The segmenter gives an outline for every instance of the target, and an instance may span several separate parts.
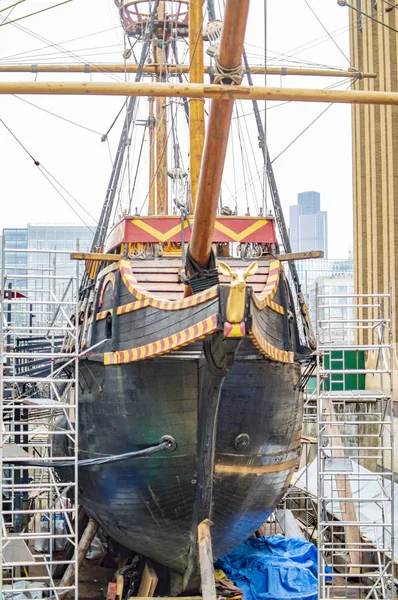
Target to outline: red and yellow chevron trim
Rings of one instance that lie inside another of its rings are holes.
[[[284,314],[284,308],[278,304],[272,301],[277,291],[280,278],[281,263],[277,260],[270,261],[269,271],[265,287],[260,294],[253,292],[253,301],[257,308],[261,310],[268,306],[280,314]]]
[[[120,270],[123,281],[129,292],[141,302],[134,302],[118,307],[117,314],[122,314],[142,308],[145,306],[151,306],[158,309],[175,311],[184,309],[201,304],[218,296],[218,285],[214,286],[198,294],[193,295],[189,297],[174,301],[162,299],[152,295],[147,291],[141,288],[137,283],[132,271],[131,262],[127,260],[120,260]]]
[[[136,310],[149,306],[150,302],[148,297],[144,300],[140,300],[135,302],[133,302],[119,306],[116,311],[117,315],[119,315],[135,311]]]
[[[96,318],[97,321],[102,320],[106,318],[108,314],[113,314],[113,309],[111,308],[97,313]]]
[[[269,300],[265,302],[271,309],[280,314],[284,314],[285,312],[284,307],[277,303],[272,300]]]
[[[289,351],[285,351],[277,349],[276,347],[267,342],[260,332],[254,321],[252,327],[249,332],[249,336],[254,346],[265,356],[270,359],[278,362],[289,363],[294,363],[294,353]]]
[[[166,216],[125,218],[111,231],[106,244],[106,252],[123,243],[158,243],[181,242],[181,232],[183,226],[186,243],[190,241],[190,231],[187,221],[182,225],[180,217],[167,215]],[[232,217],[220,216],[216,219],[213,237],[213,242],[260,242],[277,243],[275,229],[274,220],[256,217]]]
[[[206,337],[218,330],[218,315],[216,314],[188,328],[170,336],[149,344],[134,348],[130,350],[106,353],[104,355],[104,365],[111,365],[124,364],[164,354]]]
[[[111,272],[107,274],[103,282],[99,298],[98,306],[101,307],[103,302],[103,298],[106,288],[110,282],[114,288],[115,284],[115,280],[116,282],[115,274]]]

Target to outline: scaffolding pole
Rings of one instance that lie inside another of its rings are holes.
[[[0,588],[4,595],[25,592],[41,592],[44,596],[58,599],[68,591],[70,598],[78,598],[78,572],[76,565],[78,534],[77,530],[78,490],[78,376],[79,349],[78,320],[70,317],[78,314],[77,293],[79,274],[78,267],[73,275],[58,275],[56,255],[71,252],[35,251],[48,254],[48,267],[38,266],[28,258],[32,251],[24,250],[27,255],[27,267],[19,270],[11,266],[7,257],[19,250],[6,248],[3,243],[2,256],[0,302],[0,349],[2,365],[0,372],[0,495],[1,505],[0,538]],[[53,577],[53,571],[57,565],[73,565],[75,574],[74,579],[65,586]],[[74,546],[73,559],[65,560],[63,551],[67,542]],[[59,469],[54,467],[59,460],[68,461],[70,466]]]
[[[392,395],[392,371],[391,288],[388,294],[355,295],[325,294],[316,288],[317,360],[316,385],[317,425],[317,528],[319,600],[334,598],[394,598],[394,487],[392,480],[394,465]],[[358,329],[366,329],[366,345],[358,344]],[[360,312],[365,305],[367,310]]]

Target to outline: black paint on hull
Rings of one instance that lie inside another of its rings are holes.
[[[212,533],[215,559],[246,539],[263,523],[280,499],[299,452],[299,442],[302,419],[302,401],[298,388],[300,365],[275,362],[258,356],[253,359],[238,354],[235,363],[226,376],[213,376],[203,353],[200,358],[165,357],[117,366],[106,366],[94,361],[81,364],[83,388],[79,395],[80,449],[86,453],[119,454],[157,443],[164,434],[172,435],[178,442],[178,451],[109,465],[81,468],[79,474],[80,500],[88,514],[94,517],[109,535],[124,545],[169,567],[180,574],[185,574],[196,560],[196,530],[198,522],[208,515],[214,522]],[[204,386],[208,397],[210,387],[218,398],[209,412],[197,409],[203,402]],[[203,461],[209,449],[206,430],[215,438],[214,456],[205,467]],[[236,450],[235,439],[243,432],[250,437],[249,447]],[[209,476],[213,487],[209,495],[206,480]]]

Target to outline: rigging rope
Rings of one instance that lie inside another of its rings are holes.
[[[333,37],[325,26],[322,21],[317,15],[307,0],[303,0],[308,8],[329,37],[343,56],[350,66],[352,66],[350,59],[349,59]]]
[[[113,207],[114,200],[120,175],[126,147],[126,143],[129,135],[134,110],[136,105],[137,97],[130,97],[127,103],[127,109],[122,132],[117,151],[100,218],[97,230],[93,240],[92,249],[94,252],[102,247],[104,243]],[[142,75],[143,69],[151,44],[153,32],[155,28],[157,11],[160,0],[155,0],[150,18],[148,20],[146,29],[144,35],[144,40],[141,52],[141,55],[135,79],[136,82],[140,81]],[[82,281],[82,289],[86,287],[87,283],[86,279],[87,272]]]
[[[178,445],[175,439],[171,436],[166,435],[161,438],[160,443],[155,446],[151,446],[142,450],[129,452],[124,454],[103,456],[95,458],[85,459],[79,459],[76,461],[78,466],[82,467],[107,464],[137,458],[150,456],[161,451],[169,452],[173,452],[177,449]],[[21,466],[54,468],[71,467],[75,465],[75,459],[70,459],[58,461],[20,461],[17,459],[7,460],[7,464],[11,464]]]
[[[40,10],[23,16],[18,18],[11,21],[7,20],[1,24],[0,23],[0,27],[2,27],[6,25],[15,23],[16,22],[27,18],[47,11],[70,2],[73,0],[64,0],[64,1],[60,3]]]
[[[54,45],[56,47],[61,47],[61,44],[66,44],[71,42],[76,41],[111,31],[120,27],[120,24],[118,27],[114,27],[98,31],[93,33],[62,41]],[[14,59],[25,55],[29,55],[33,52],[48,49],[49,45],[54,46],[51,44],[47,44],[43,46],[22,52],[10,55],[6,55],[5,57],[1,57],[1,60],[5,60]]]
[[[88,131],[94,133],[98,135],[101,135],[101,133],[71,120],[61,116],[35,104],[13,93],[13,97],[18,99],[50,115],[60,119],[71,124]]]
[[[89,226],[79,214],[51,180],[52,178],[69,196],[90,218],[94,220],[93,218],[87,211],[62,185],[37,159],[33,156],[27,148],[21,141],[6,124],[3,119],[0,118],[0,121],[26,153],[32,160],[35,166],[39,167],[39,171],[62,198],[71,209],[87,228],[94,233]]]

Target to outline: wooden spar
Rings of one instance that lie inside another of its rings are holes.
[[[168,206],[167,169],[167,121],[166,116],[167,112],[166,103],[167,102],[166,97],[156,97],[156,172],[155,176],[156,180],[156,195],[157,215],[163,214],[167,214]]]
[[[149,124],[148,128],[149,132],[149,187],[149,198],[148,215],[155,215],[155,130],[154,107],[154,98],[149,98]]]
[[[257,100],[303,102],[357,104],[390,105],[398,105],[398,92],[325,90],[316,89],[282,88],[255,86],[242,86],[189,84],[147,83],[97,83],[37,82],[2,82],[0,86],[0,95],[10,94],[31,95],[131,96],[154,97],[205,98],[219,100]]]
[[[191,99],[189,104],[190,108],[189,112],[190,140],[190,179],[191,183],[192,213],[194,212],[196,201],[203,148],[205,127],[204,122],[204,99]],[[202,0],[191,0],[189,7],[190,68],[189,73],[191,83],[204,83],[203,47],[203,40],[202,36],[203,22],[203,4]]]
[[[76,574],[75,565],[79,569],[86,555],[90,545],[93,540],[97,530],[98,525],[94,519],[89,518],[89,521],[79,542],[77,552],[77,564],[73,563],[69,564],[65,572],[59,585],[59,588],[68,587],[73,583]],[[64,591],[59,591],[58,594],[60,598],[65,598],[70,591],[66,590]]]
[[[276,255],[276,259],[282,261],[290,261],[310,259],[319,258],[324,258],[324,252],[315,250],[313,251],[300,252],[280,254]]]
[[[168,213],[167,153],[168,148],[167,127],[167,101],[165,96],[156,97],[156,164],[155,174],[156,180],[156,209],[157,215]],[[156,73],[158,81],[162,82],[166,81],[167,44],[160,48],[154,40],[153,46],[154,50],[154,57],[159,66]],[[160,1],[158,8],[158,18],[159,22],[164,21],[165,15],[165,1]],[[161,42],[168,42],[169,35],[160,28],[157,35]]]
[[[6,65],[0,65],[0,73],[38,73],[42,72],[49,73],[136,73],[138,68],[138,64],[114,64],[89,63],[85,64],[58,64]],[[315,69],[305,68],[266,67],[259,65],[254,65],[249,67],[252,75],[263,75],[265,74],[283,76],[326,76],[346,78],[377,78],[377,73],[364,73],[354,70]],[[168,73],[175,74],[193,73],[188,64],[182,65],[167,64]],[[158,63],[153,63],[144,67],[143,74],[154,74],[159,67]],[[204,72],[208,73],[212,71],[208,66],[204,66]]]
[[[233,97],[225,97],[225,99],[215,100],[211,104],[200,174],[194,221],[190,245],[190,253],[194,261],[202,268],[207,268],[210,257],[214,228],[228,141],[234,101]],[[218,63],[224,71],[232,70],[240,67],[249,7],[249,0],[227,0],[226,4],[221,38],[218,56]]]
[[[214,574],[212,546],[210,528],[213,524],[210,520],[206,519],[198,525],[198,535],[199,559],[201,578],[201,587],[203,600],[216,600],[217,596],[216,592]]]

